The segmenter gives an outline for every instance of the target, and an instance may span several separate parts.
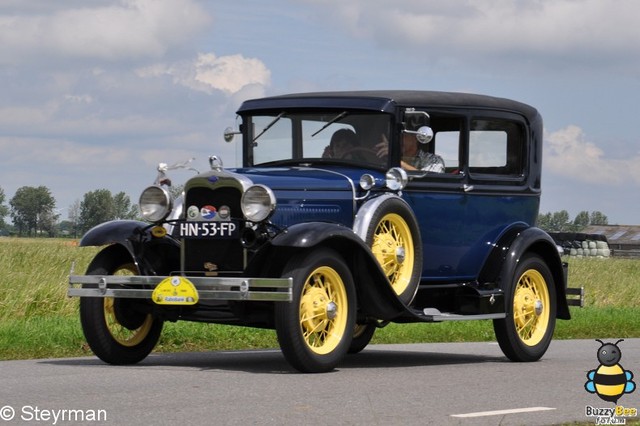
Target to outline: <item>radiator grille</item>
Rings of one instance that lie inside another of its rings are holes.
[[[183,246],[183,270],[188,274],[218,275],[227,275],[231,272],[241,272],[244,268],[244,252],[239,239],[185,239]],[[235,188],[225,187],[213,189],[202,187],[191,188],[185,197],[185,209],[194,205],[200,208],[206,205],[210,205],[218,209],[222,206],[229,206],[232,218],[241,219],[242,215],[240,204],[241,192]]]

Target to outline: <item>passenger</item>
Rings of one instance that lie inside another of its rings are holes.
[[[419,149],[418,142],[415,134],[407,133],[403,133],[402,142],[402,152],[401,167],[406,170],[411,171],[422,171],[438,173],[445,173],[445,168],[444,161],[441,156]],[[375,146],[378,157],[382,158],[388,155],[389,144],[385,136],[381,142]]]
[[[321,158],[346,159],[353,159],[353,150],[358,147],[358,140],[354,131],[344,128],[336,131],[332,136],[329,144],[325,149]]]
[[[445,173],[445,166],[444,161],[441,156],[419,149],[418,142],[415,134],[403,133],[403,157],[401,161],[401,167],[407,170],[417,170],[438,173]]]

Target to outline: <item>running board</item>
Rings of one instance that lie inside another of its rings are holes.
[[[423,318],[427,322],[461,321],[479,320],[502,319],[506,317],[506,313],[483,314],[465,315],[442,312],[435,308],[425,308],[418,316]]]

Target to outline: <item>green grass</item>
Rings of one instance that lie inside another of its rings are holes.
[[[91,355],[83,337],[78,318],[78,299],[66,297],[67,281],[71,265],[75,262],[75,273],[83,273],[99,248],[79,248],[70,240],[0,238],[0,269],[5,273],[0,282],[0,359],[16,359]],[[627,338],[640,337],[640,308],[636,294],[640,276],[640,261],[625,259],[570,259],[570,286],[584,285],[587,297],[585,309],[572,308],[572,321],[558,321],[555,334],[556,339]],[[186,351],[231,350],[255,348],[274,348],[278,346],[274,331],[218,325],[180,322],[166,323],[157,351]],[[372,343],[460,342],[465,341],[494,341],[491,321],[465,321],[434,324],[392,324],[377,331]]]

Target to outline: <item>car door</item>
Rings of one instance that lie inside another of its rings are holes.
[[[539,193],[527,186],[528,135],[524,119],[515,114],[498,112],[489,114],[485,110],[459,115],[429,111],[434,138],[425,149],[442,157],[445,164],[444,173],[429,173],[409,172],[411,179],[405,190],[404,196],[414,210],[419,223],[424,250],[423,280],[442,282],[472,281],[476,278],[494,244],[505,231],[519,223],[534,224],[538,209]]]

